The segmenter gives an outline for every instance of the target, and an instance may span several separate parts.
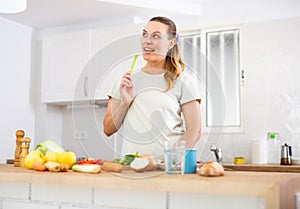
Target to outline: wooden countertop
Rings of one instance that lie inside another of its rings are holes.
[[[296,208],[295,194],[300,191],[300,173],[266,172],[254,172],[226,171],[225,176],[221,177],[202,177],[195,174],[179,175],[167,175],[160,171],[140,173],[136,173],[132,171],[125,171],[121,173],[110,173],[102,171],[100,174],[88,174],[72,172],[73,171],[55,173],[47,172],[40,172],[23,168],[15,167],[12,165],[0,164],[0,182],[19,182],[39,184],[56,184],[68,186],[97,187],[104,188],[150,190],[156,191],[177,192],[194,192],[206,194],[241,195],[256,196],[264,198],[266,202],[266,208],[270,209],[289,208]]]

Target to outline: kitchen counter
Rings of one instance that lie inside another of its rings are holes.
[[[190,194],[194,193],[208,195],[227,195],[240,197],[245,196],[261,198],[263,202],[258,204],[265,207],[260,206],[256,208],[277,209],[296,209],[296,203],[295,194],[300,191],[300,173],[251,172],[227,171],[224,177],[202,177],[194,174],[182,175],[167,175],[160,171],[140,173],[136,173],[131,171],[125,171],[119,174],[104,172],[97,174],[88,174],[72,172],[72,171],[56,173],[35,171],[4,164],[0,166],[0,184],[19,183],[23,183],[31,185],[56,185],[69,187],[96,188],[114,190],[121,190],[152,191],[166,193],[171,193]],[[0,194],[5,193],[0,188]]]

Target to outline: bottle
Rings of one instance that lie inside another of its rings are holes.
[[[267,163],[270,164],[278,164],[279,166],[281,159],[281,147],[279,139],[279,134],[277,133],[271,132],[267,134]]]

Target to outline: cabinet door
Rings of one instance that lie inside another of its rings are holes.
[[[43,39],[43,53],[42,66],[43,70],[42,77],[42,102],[52,103],[53,102],[68,102],[76,100],[85,100],[89,95],[89,77],[90,69],[88,61],[90,57],[90,30],[86,30],[84,31],[70,32],[48,36]]]
[[[209,194],[189,193],[184,193],[170,192],[168,201],[169,209],[179,209],[183,208],[196,209],[202,208],[209,209],[220,209],[218,208],[227,209],[265,209],[265,202],[263,198],[259,196],[234,195]],[[181,206],[184,202],[184,207]]]
[[[129,70],[133,59],[135,54],[140,54],[140,36],[138,32],[139,28],[135,26],[136,27],[132,27],[117,27],[96,29],[92,31],[92,39],[91,50],[92,54],[90,64],[92,82],[91,83],[91,92],[92,96],[95,100],[99,100],[108,99],[107,94],[113,83],[117,75],[125,72]]]

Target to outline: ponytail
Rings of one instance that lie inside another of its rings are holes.
[[[183,61],[181,58],[179,50],[178,44],[177,44],[171,48],[168,52],[166,57],[165,68],[167,72],[165,73],[164,77],[166,81],[167,85],[167,88],[163,91],[165,92],[169,91],[174,85],[176,80],[184,70],[185,66]]]

